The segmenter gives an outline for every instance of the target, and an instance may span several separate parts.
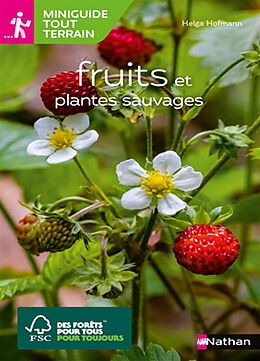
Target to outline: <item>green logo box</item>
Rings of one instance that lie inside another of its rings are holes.
[[[28,350],[35,349],[39,350],[44,349],[52,350],[57,349],[131,349],[131,308],[123,307],[40,307],[20,307],[18,310],[18,349]]]
[[[35,26],[34,37],[35,44],[96,44],[104,39],[124,14],[133,1],[133,0],[74,0],[36,0],[34,3],[34,22]]]

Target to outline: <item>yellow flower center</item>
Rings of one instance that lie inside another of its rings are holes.
[[[170,181],[172,181],[173,175],[167,175],[167,171],[165,171],[162,175],[159,170],[154,170],[156,171],[148,171],[146,172],[148,176],[149,177],[141,177],[140,179],[143,183],[144,184],[140,187],[145,190],[148,195],[156,195],[157,198],[162,198],[165,192],[166,193],[170,193],[173,187],[174,187],[174,183]]]
[[[52,134],[46,134],[49,138],[49,144],[57,150],[66,148],[72,146],[72,144],[77,135],[73,128],[70,131],[64,124],[62,128],[54,128],[54,130]]]

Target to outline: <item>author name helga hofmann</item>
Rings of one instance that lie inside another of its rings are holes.
[[[225,21],[218,19],[220,20],[210,20],[200,21],[190,20],[192,21],[186,20],[182,20],[182,26],[199,28],[200,27],[242,27],[243,25],[243,23],[242,22],[238,22],[232,21],[234,22],[229,21]]]

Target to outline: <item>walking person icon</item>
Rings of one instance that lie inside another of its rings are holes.
[[[19,38],[19,34],[24,40],[26,37],[26,35],[24,29],[21,27],[27,27],[29,28],[31,24],[31,21],[29,20],[26,21],[26,23],[23,23],[21,17],[22,19],[23,14],[24,13],[20,11],[18,12],[17,13],[17,18],[13,18],[10,23],[11,25],[15,25],[14,39],[15,38]]]

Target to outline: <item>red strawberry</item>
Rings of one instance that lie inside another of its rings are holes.
[[[55,108],[55,97],[62,97],[66,99],[68,93],[70,97],[78,98],[80,101],[82,96],[87,98],[98,97],[96,88],[92,85],[90,80],[83,73],[82,78],[82,86],[79,86],[79,73],[74,71],[70,71],[68,72],[63,72],[47,79],[43,84],[41,88],[41,97],[44,104],[46,108],[56,115],[70,115],[78,113],[82,113],[90,111],[94,106],[90,98],[90,103],[86,100],[83,105],[75,106],[66,105]]]
[[[222,274],[231,266],[238,256],[240,245],[230,230],[222,226],[202,225],[194,225],[181,232],[176,240],[176,244],[173,250],[177,259],[178,263],[190,271],[194,273],[206,275],[218,274]]]
[[[120,69],[130,69],[127,65],[129,61],[133,63],[133,69],[140,65],[142,66],[149,62],[153,54],[161,48],[156,46],[154,42],[146,38],[144,38],[142,34],[134,30],[130,30],[124,27],[115,27],[103,41],[99,43],[98,48],[101,57],[110,64]]]

